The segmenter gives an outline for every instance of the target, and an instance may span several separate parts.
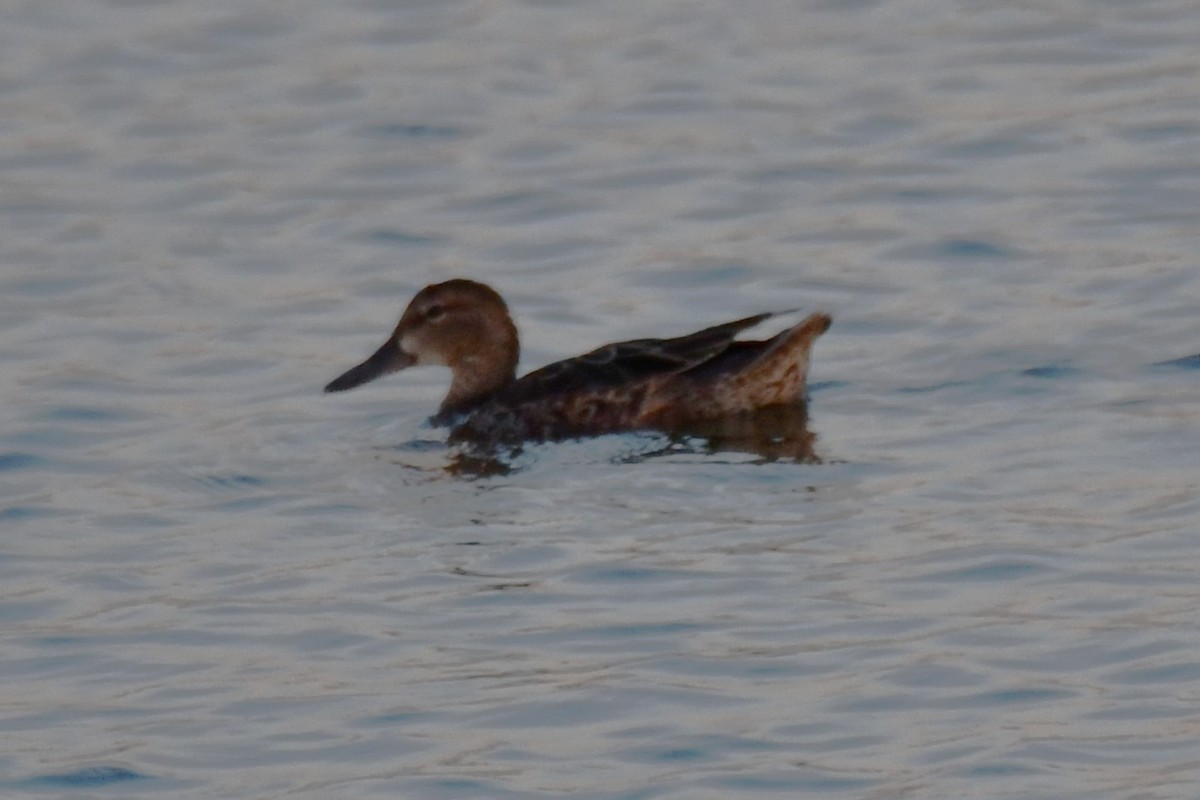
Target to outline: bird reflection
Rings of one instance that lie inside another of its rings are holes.
[[[814,448],[816,435],[809,430],[807,405],[790,403],[762,407],[752,412],[724,417],[669,432],[666,444],[628,454],[616,460],[620,463],[641,463],[656,458],[693,454],[741,453],[759,457],[760,462],[792,462],[806,464],[822,463]],[[526,451],[520,446],[471,445],[452,448],[452,455],[443,468],[446,473],[455,477],[475,479],[507,476],[520,470],[519,461]]]

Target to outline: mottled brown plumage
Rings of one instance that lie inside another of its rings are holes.
[[[515,379],[519,348],[517,333],[502,297],[491,288],[473,281],[457,279],[426,287],[411,301],[391,337],[376,353],[326,386],[326,392],[347,390],[392,371],[423,364],[440,364],[452,369],[451,387],[432,422],[453,427],[451,440],[482,443],[514,443],[526,440],[555,440],[634,430],[687,431],[727,417],[750,414],[769,407],[803,405],[811,346],[832,322],[828,314],[816,313],[766,341],[735,341],[734,335],[773,316],[762,313],[672,339],[642,339],[606,345],[584,355],[557,362]]]

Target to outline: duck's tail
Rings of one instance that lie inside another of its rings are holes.
[[[784,330],[768,341],[760,354],[733,378],[740,386],[739,395],[746,398],[750,407],[801,402],[805,399],[806,382],[812,346],[816,339],[828,330],[832,322],[831,316],[823,312],[815,312],[791,328]]]

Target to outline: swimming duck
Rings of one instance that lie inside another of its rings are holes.
[[[503,298],[491,287],[465,278],[426,286],[410,302],[390,338],[372,356],[327,384],[326,393],[352,389],[385,374],[420,365],[442,365],[451,369],[451,386],[431,423],[452,426],[451,442],[495,443],[558,440],[626,431],[647,430],[682,432],[729,417],[754,413],[771,406],[803,406],[810,350],[815,339],[830,327],[831,316],[818,312],[767,340],[737,341],[735,335],[774,316],[773,312],[758,314],[671,339],[641,339],[606,345],[583,355],[553,363],[517,379],[518,334]]]

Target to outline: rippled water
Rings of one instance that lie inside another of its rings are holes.
[[[590,2],[47,2],[11,7],[0,37],[0,632],[0,784],[6,796],[514,798],[1192,798],[1200,781],[1200,464],[1198,12],[1193,2],[985,4],[965,0],[803,3]],[[421,427],[447,383],[439,370],[412,371],[343,396],[321,396],[320,386],[376,347],[416,288],[454,275],[487,280],[505,293],[523,331],[526,369],[617,339],[674,334],[769,308],[829,309],[836,323],[815,348],[810,425],[820,463],[795,464],[628,435],[527,449],[507,475],[452,476],[440,432]]]

